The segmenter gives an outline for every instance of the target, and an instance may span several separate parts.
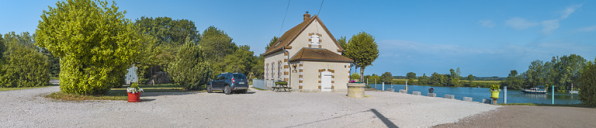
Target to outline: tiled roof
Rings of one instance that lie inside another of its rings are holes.
[[[331,51],[327,49],[315,48],[302,48],[299,52],[294,55],[290,60],[290,62],[297,61],[320,61],[339,62],[355,62],[351,59]]]
[[[289,45],[300,33],[315,20],[316,20],[320,23],[322,28],[326,31],[334,42],[340,49],[340,51],[343,51],[343,49],[332,35],[326,27],[318,17],[319,16],[315,15],[305,20],[301,23],[292,28],[284,33],[278,40],[280,42],[279,44],[275,44],[265,51],[264,55],[265,55],[269,54],[275,51],[280,50],[285,46],[289,46]]]

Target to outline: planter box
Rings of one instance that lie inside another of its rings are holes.
[[[363,98],[364,96],[365,84],[363,83],[348,83],[348,97],[357,98]]]
[[[135,93],[128,93],[127,91],[128,95],[128,102],[140,102],[140,96],[141,92]]]

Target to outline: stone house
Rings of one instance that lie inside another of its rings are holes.
[[[349,80],[350,64],[354,62],[352,59],[340,55],[344,50],[316,14],[311,17],[308,13],[303,15],[303,22],[297,25],[284,33],[274,45],[267,49],[264,55],[265,59],[264,66],[264,80],[285,81],[294,89],[299,89],[303,91],[346,91]]]

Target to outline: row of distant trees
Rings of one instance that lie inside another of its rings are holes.
[[[32,35],[27,32],[17,34],[14,32],[10,32],[3,35],[0,33],[0,87],[31,87],[44,86],[49,84],[50,77],[57,77],[60,69],[59,63],[59,59],[45,49],[35,46],[34,38],[37,36],[34,34]]]
[[[501,86],[508,86],[508,88],[516,89],[536,87],[541,85],[550,87],[555,85],[555,90],[560,92],[564,92],[571,89],[571,84],[574,84],[574,87],[579,87],[583,85],[578,82],[580,77],[586,70],[586,68],[589,62],[585,59],[579,55],[573,54],[569,56],[565,55],[561,57],[557,56],[553,57],[550,61],[544,61],[538,60],[531,62],[531,63],[526,71],[519,74],[517,70],[511,70],[510,74],[508,75],[507,79],[501,82]]]

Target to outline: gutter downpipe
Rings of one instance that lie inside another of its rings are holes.
[[[290,60],[289,55],[290,55],[289,51],[287,51],[285,50],[285,46],[283,47],[281,48],[283,48],[283,52],[286,52],[288,53],[287,60],[288,58],[287,66],[288,64],[289,74],[290,79],[289,77],[288,79],[288,86],[291,87],[291,72],[292,74],[291,69],[290,61],[289,58]],[[285,59],[285,56],[284,57]]]

